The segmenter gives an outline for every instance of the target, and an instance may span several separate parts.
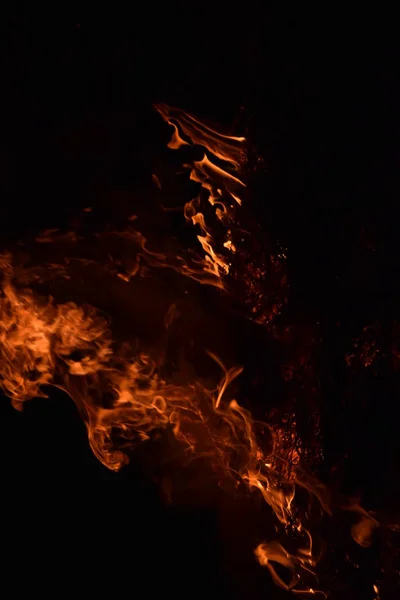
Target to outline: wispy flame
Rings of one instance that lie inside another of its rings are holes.
[[[10,254],[1,256],[0,339],[0,384],[16,408],[21,409],[25,401],[46,394],[46,385],[62,388],[74,401],[86,425],[91,448],[100,461],[110,469],[117,470],[127,463],[134,444],[150,438],[153,431],[170,430],[181,445],[183,457],[206,457],[220,481],[228,479],[259,494],[271,509],[281,530],[290,540],[290,552],[279,540],[260,543],[255,551],[258,562],[269,570],[276,585],[294,592],[312,594],[320,593],[308,582],[313,578],[318,555],[307,521],[307,511],[301,510],[297,502],[297,495],[306,493],[308,507],[317,505],[319,512],[331,513],[328,490],[303,471],[299,458],[287,469],[287,457],[280,432],[264,423],[257,423],[250,414],[230,393],[230,386],[242,371],[241,367],[226,368],[222,360],[211,351],[208,356],[221,368],[222,379],[212,385],[187,377],[178,381],[163,375],[163,355],[146,349],[129,339],[118,341],[107,318],[92,306],[71,302],[59,303],[34,291],[36,284],[54,276],[71,277],[69,261],[57,265],[47,264],[38,268],[21,268]],[[161,269],[169,269],[200,282],[225,288],[224,278],[230,270],[229,254],[236,250],[233,234],[236,209],[241,206],[244,184],[239,177],[245,138],[223,136],[182,111],[159,104],[156,109],[174,129],[170,147],[176,149],[184,145],[202,145],[205,149],[204,159],[188,165],[190,178],[200,184],[204,195],[185,204],[185,217],[200,228],[198,239],[206,256],[197,265],[179,256],[148,250],[145,237],[131,228],[123,232],[100,234],[101,239],[115,235],[133,241],[137,248],[135,257],[129,256],[102,266],[127,282],[143,274],[143,265],[154,275]],[[378,523],[362,510],[362,521],[353,531],[354,538],[364,546],[368,544],[368,537]],[[223,238],[217,241],[212,233],[213,226],[207,223],[202,208],[204,202],[211,203],[218,221],[223,225]],[[38,244],[78,243],[78,235],[59,237],[51,230],[37,239]],[[180,314],[174,302],[165,313],[164,330],[168,333]],[[92,260],[80,257],[87,265]]]
[[[245,185],[237,175],[242,165],[246,139],[242,137],[225,136],[206,126],[192,116],[178,109],[169,107],[165,105],[154,106],[167,123],[174,128],[168,147],[175,150],[185,146],[200,146],[204,148],[205,156],[200,160],[184,166],[190,170],[190,179],[200,184],[205,196],[200,195],[186,204],[184,211],[185,217],[200,227],[201,233],[197,237],[205,253],[204,264],[204,270],[215,276],[216,280],[220,280],[229,273],[230,267],[229,258],[223,253],[221,249],[226,249],[233,254],[237,250],[231,238],[231,229],[234,223],[236,205],[241,206]],[[224,225],[225,233],[220,252],[215,249],[217,245],[211,232],[212,227],[207,225],[202,206],[203,202],[208,202],[215,208],[215,216]],[[185,135],[187,142],[180,136]],[[216,163],[219,159],[221,167]],[[221,280],[217,285],[221,286]]]
[[[208,457],[219,478],[229,478],[259,491],[282,525],[297,533],[306,546],[292,556],[278,543],[261,544],[255,551],[260,563],[267,565],[277,583],[286,588],[294,588],[300,579],[299,570],[309,570],[314,564],[311,536],[296,516],[294,505],[295,492],[298,485],[307,487],[317,495],[318,485],[303,481],[301,471],[295,472],[291,481],[281,480],[278,440],[273,431],[264,423],[261,439],[250,413],[235,400],[227,398],[227,388],[242,371],[240,367],[226,368],[218,357],[210,353],[223,372],[223,377],[215,389],[209,389],[198,381],[181,386],[162,380],[156,360],[142,353],[132,356],[122,349],[116,349],[107,321],[92,307],[79,307],[72,303],[58,305],[37,296],[30,289],[13,287],[13,269],[4,257],[2,292],[0,307],[0,374],[2,387],[12,400],[14,407],[21,409],[25,400],[45,395],[44,386],[53,385],[63,389],[75,402],[88,430],[89,441],[94,453],[102,463],[112,470],[117,470],[129,461],[129,451],[135,443],[149,438],[152,431],[169,428],[182,445],[183,452],[195,457]],[[273,567],[278,562],[292,573],[290,582],[285,584]],[[318,500],[329,511],[323,493]]]

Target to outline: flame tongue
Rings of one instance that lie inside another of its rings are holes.
[[[207,153],[202,160],[185,165],[190,171],[190,179],[200,184],[204,193],[185,205],[185,217],[200,227],[201,233],[197,237],[205,253],[203,264],[204,271],[213,275],[217,281],[228,275],[230,270],[229,253],[236,252],[236,247],[231,237],[231,229],[235,222],[235,205],[240,206],[245,185],[237,175],[240,170],[244,155],[245,141],[244,137],[225,136],[206,126],[192,116],[178,109],[163,105],[154,106],[166,122],[174,128],[173,134],[168,146],[175,151],[183,146],[192,146],[199,145],[205,148]],[[208,202],[215,210],[215,216],[224,226],[225,232],[217,250],[218,243],[214,239],[211,226],[207,224],[203,208],[204,202]],[[180,132],[186,137],[187,142],[181,137]]]
[[[176,149],[188,143],[181,138],[179,134],[179,129],[189,139],[192,144],[203,146],[216,157],[221,160],[230,163],[235,170],[240,170],[241,163],[243,156],[243,145],[245,141],[245,137],[236,137],[223,135],[207,126],[191,115],[177,108],[170,107],[164,104],[156,104],[155,108],[167,123],[174,127],[174,132],[173,137],[168,145],[171,149]],[[175,121],[179,127],[175,126]]]

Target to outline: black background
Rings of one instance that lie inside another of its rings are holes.
[[[347,486],[361,491],[372,507],[393,512],[399,504],[396,489],[398,466],[398,378],[390,358],[382,359],[377,373],[360,374],[350,387],[343,357],[364,326],[379,323],[381,346],[391,349],[400,300],[398,210],[399,99],[398,46],[387,15],[308,14],[272,14],[256,4],[217,13],[211,6],[148,6],[145,12],[74,8],[40,9],[31,5],[3,20],[2,44],[1,227],[2,245],[46,228],[70,225],[78,208],[96,205],[106,220],[110,201],[123,192],[127,198],[150,174],[159,123],[151,108],[152,101],[166,101],[229,126],[235,122],[246,127],[251,149],[265,161],[253,180],[252,207],[267,235],[278,238],[290,249],[289,268],[294,310],[308,322],[319,323],[321,340],[319,363],[324,402],[327,472],[337,456],[348,455]],[[50,400],[32,401],[20,415],[1,399],[1,467],[3,548],[16,590],[20,584],[59,595],[69,584],[78,594],[84,585],[93,595],[109,586],[111,595],[219,593],[243,598],[255,592],[281,595],[250,559],[231,575],[217,514],[207,509],[164,508],[156,488],[133,469],[114,475],[98,464],[88,448],[85,430],[69,400],[52,391]],[[362,599],[368,595],[358,586]]]

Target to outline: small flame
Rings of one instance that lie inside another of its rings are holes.
[[[204,201],[208,201],[211,206],[215,207],[215,215],[227,230],[221,246],[235,253],[236,247],[230,237],[231,233],[230,226],[235,220],[235,205],[241,206],[242,202],[241,198],[245,185],[234,173],[239,171],[243,160],[245,137],[225,136],[206,126],[191,115],[180,110],[163,105],[154,106],[167,123],[173,127],[173,135],[167,147],[176,150],[184,146],[194,146],[200,145],[206,149],[206,153],[202,159],[189,164],[184,165],[190,172],[190,180],[200,184],[204,194],[204,198],[200,195],[186,204],[184,213],[187,220],[191,220],[193,224],[199,226],[201,233],[197,237],[205,253],[203,265],[204,271],[214,276],[216,280],[220,279],[229,274],[230,268],[229,260],[222,251],[216,251],[217,244],[205,219],[204,212],[200,209]],[[180,136],[180,130],[187,139],[186,141]],[[216,164],[216,159],[222,163],[223,167]]]

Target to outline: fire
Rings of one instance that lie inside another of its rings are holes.
[[[208,351],[209,358],[218,365],[222,374],[220,382],[201,381],[182,365],[183,378],[163,375],[163,353],[131,339],[120,340],[114,333],[110,319],[92,305],[69,301],[61,303],[36,289],[46,280],[73,280],[72,257],[58,264],[48,262],[39,267],[23,266],[17,257],[6,254],[1,257],[0,338],[0,384],[16,408],[20,410],[28,399],[46,395],[46,387],[55,386],[64,390],[75,403],[85,423],[91,448],[99,460],[109,469],[118,470],[129,461],[133,446],[151,438],[152,433],[163,430],[172,433],[182,449],[182,460],[206,458],[220,483],[229,480],[234,486],[250,490],[261,497],[275,517],[281,541],[261,541],[254,552],[258,562],[268,569],[275,583],[284,589],[307,594],[323,594],[315,588],[315,569],[320,551],[316,550],[307,515],[297,502],[299,495],[306,494],[309,513],[314,506],[321,513],[331,514],[331,502],[327,490],[303,470],[300,456],[289,439],[278,429],[255,420],[249,410],[240,404],[231,391],[242,370],[240,366],[227,367],[214,352]],[[130,227],[122,232],[105,232],[98,235],[104,244],[111,236],[130,243],[132,252],[116,260],[107,258],[103,265],[84,255],[74,258],[86,265],[94,264],[101,272],[129,284],[136,278],[155,276],[161,271],[171,270],[180,275],[225,291],[230,270],[230,257],[238,251],[240,240],[236,226],[236,211],[241,209],[245,185],[239,177],[245,142],[243,137],[224,136],[182,111],[159,104],[157,110],[173,130],[169,147],[176,150],[183,146],[200,145],[206,150],[203,159],[187,165],[190,179],[201,185],[201,194],[187,203],[184,209],[184,217],[201,230],[197,238],[205,255],[201,258],[151,250],[144,236]],[[68,244],[79,245],[79,236],[74,233],[60,236],[53,229],[37,237],[41,249],[46,245]],[[364,547],[377,523],[363,510],[361,522],[353,528],[353,537]],[[163,333],[167,335],[180,316],[178,305],[172,301],[163,317]],[[210,221],[206,220],[206,202],[214,209]],[[282,542],[282,536],[290,539],[290,551]],[[156,186],[161,187],[159,179],[153,176]]]
[[[266,565],[279,585],[292,589],[300,578],[295,568],[308,570],[314,565],[311,536],[296,517],[293,503],[297,485],[304,485],[299,472],[292,481],[281,481],[277,440],[273,431],[266,426],[263,439],[259,440],[251,414],[234,399],[227,399],[227,389],[243,370],[239,367],[226,368],[218,357],[210,352],[210,356],[220,367],[224,375],[214,390],[197,382],[177,386],[162,379],[156,361],[140,351],[135,357],[114,349],[111,331],[105,319],[92,307],[80,307],[72,303],[58,305],[33,293],[28,289],[15,287],[12,282],[14,273],[11,264],[4,260],[0,324],[1,384],[16,408],[21,409],[25,401],[37,396],[45,396],[44,386],[53,385],[63,389],[75,402],[86,425],[90,444],[95,455],[108,469],[117,470],[129,461],[129,451],[132,445],[150,437],[152,431],[169,428],[180,443],[184,454],[208,457],[219,479],[228,478],[258,490],[281,524],[299,534],[308,544],[295,555],[291,555],[280,545],[274,542],[260,545],[255,552],[260,562]],[[285,584],[272,565],[276,561],[292,572],[291,582]],[[167,324],[175,314],[171,307],[166,316]],[[270,447],[268,454],[262,448]]]
[[[203,265],[204,270],[214,276],[217,282],[230,272],[229,257],[225,256],[222,250],[227,248],[232,254],[237,250],[231,236],[231,228],[235,221],[235,209],[241,206],[245,185],[237,175],[240,170],[243,159],[245,138],[225,136],[206,126],[192,116],[178,109],[171,108],[164,105],[156,105],[156,109],[167,123],[173,127],[173,135],[167,147],[176,150],[184,146],[200,146],[205,148],[205,156],[199,161],[184,165],[190,172],[190,179],[200,184],[203,194],[185,204],[184,212],[186,219],[199,226],[201,233],[197,238],[205,253]],[[225,229],[224,238],[221,242],[221,250],[216,250],[216,243],[211,233],[211,228],[207,225],[202,206],[204,202],[208,202],[215,210],[215,215]],[[185,135],[187,142],[180,136]],[[218,160],[222,166],[217,165]],[[216,285],[221,286],[220,282]]]

